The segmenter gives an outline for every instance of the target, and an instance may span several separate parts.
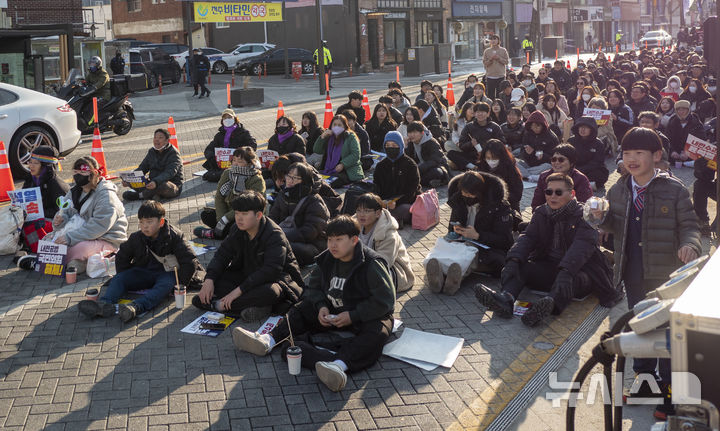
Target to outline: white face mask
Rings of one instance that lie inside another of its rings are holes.
[[[344,127],[340,126],[332,126],[331,129],[334,135],[338,136],[340,134],[345,131]]]
[[[494,169],[499,165],[500,161],[496,159],[486,159],[486,162],[491,169]]]
[[[674,89],[678,88],[679,85],[678,84],[676,81],[672,81],[674,82],[670,82],[670,87]]]
[[[582,97],[583,100],[587,102],[588,101],[591,99],[591,95],[587,94],[583,94]]]
[[[710,86],[708,87],[707,88],[707,89],[709,92],[714,94],[716,91],[716,86]]]
[[[235,120],[232,118],[227,118],[222,120],[222,124],[226,127],[230,127],[235,124]]]
[[[696,93],[697,91],[697,87],[691,86],[692,87],[688,87],[688,90],[692,93]]]

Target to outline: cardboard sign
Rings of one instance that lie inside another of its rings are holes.
[[[611,110],[593,109],[589,108],[585,108],[583,112],[583,116],[589,116],[595,119],[598,126],[602,126],[608,123],[612,113]]]
[[[235,150],[234,148],[215,148],[215,158],[218,165],[221,169],[225,169],[230,167],[232,160],[232,156]]]
[[[679,99],[679,94],[673,92],[671,93],[662,92],[660,93],[661,97],[669,97],[673,99],[676,103]]]
[[[138,170],[136,171],[120,172],[119,174],[122,180],[123,181],[129,184],[130,187],[134,189],[140,189],[145,187],[148,182],[142,171]]]
[[[272,165],[279,157],[279,153],[273,150],[262,149],[257,151],[257,155],[260,161],[261,165],[263,169],[270,169]]]
[[[40,188],[38,187],[30,188],[7,192],[12,204],[21,207],[26,211],[27,215],[26,221],[32,221],[44,218],[44,212]]]
[[[700,157],[713,161],[715,160],[717,152],[717,147],[707,141],[702,140],[690,134],[686,142],[684,149],[691,159],[695,160]]]
[[[62,276],[64,272],[64,267],[63,260],[67,252],[67,246],[65,245],[57,244],[51,241],[44,241],[42,240],[38,242],[38,252],[35,270],[43,274],[49,275]]]

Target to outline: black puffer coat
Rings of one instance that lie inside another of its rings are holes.
[[[531,167],[537,166],[543,163],[549,163],[553,153],[554,149],[559,143],[557,136],[549,129],[547,121],[543,113],[539,111],[534,111],[525,123],[525,131],[522,142],[523,147],[520,152],[520,157]],[[535,134],[531,129],[531,123],[540,123],[544,128],[540,134]],[[525,144],[533,148],[533,152],[529,154],[524,149]],[[542,157],[538,158],[536,154],[537,151],[543,151]]]
[[[182,186],[183,182],[183,167],[181,158],[178,150],[173,146],[168,144],[165,148],[159,151],[151,147],[145,157],[138,167],[144,174],[148,174],[149,179],[157,184],[169,181],[178,186]]]
[[[215,148],[222,148],[224,145],[224,140],[226,133],[225,128],[221,126],[213,139],[204,150],[204,155],[206,159],[202,166],[208,170],[216,170],[220,169],[217,164],[215,156]],[[247,146],[257,150],[257,143],[248,130],[244,128],[242,124],[238,123],[238,126],[231,132],[229,144],[228,148],[237,148]]]
[[[322,250],[326,245],[326,237],[325,232],[330,213],[323,199],[319,194],[321,183],[320,177],[315,177],[313,184],[307,186],[303,184],[296,186],[303,188],[298,191],[301,197],[298,201],[292,202],[285,190],[279,192],[268,214],[269,218],[279,225],[288,217],[294,214],[294,227],[286,227],[282,228],[289,242],[310,243]]]
[[[278,134],[273,134],[268,141],[268,149],[278,152],[279,155],[283,155],[294,152],[301,154],[306,154],[306,142],[301,136],[294,132],[293,135],[288,138],[281,143],[278,138]]]
[[[420,175],[417,165],[407,154],[404,154],[395,162],[386,157],[378,163],[375,169],[373,178],[374,190],[379,197],[385,200],[397,197],[402,196],[397,202],[398,205],[405,204],[413,204],[418,194],[421,194]]]

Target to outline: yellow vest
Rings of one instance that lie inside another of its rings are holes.
[[[330,63],[332,63],[332,57],[330,51],[327,47],[324,47],[324,65],[326,66]],[[318,49],[314,50],[313,58],[315,62],[315,63],[319,65],[318,53]]]
[[[534,47],[533,42],[527,39],[524,39],[522,43],[522,48],[525,49],[533,49]]]

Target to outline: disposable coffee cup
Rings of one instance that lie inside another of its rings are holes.
[[[65,272],[66,278],[66,283],[69,284],[73,284],[76,282],[77,278],[77,269],[74,267],[67,267]]]
[[[540,150],[538,151],[536,151],[536,155],[538,159],[542,158],[544,154],[544,151]]]
[[[682,168],[683,164],[684,163],[680,161],[676,161],[675,163],[675,167],[678,169]]]
[[[174,290],[176,307],[178,309],[183,309],[185,305],[186,291],[186,287],[183,285],[178,285],[180,286],[175,286],[175,292]]]
[[[89,300],[93,301],[97,301],[99,294],[99,290],[94,288],[92,289],[88,289],[86,292],[86,299]],[[67,277],[67,272],[66,275]]]
[[[301,366],[302,352],[301,348],[297,346],[292,346],[287,349],[287,360],[288,364],[289,374],[296,376],[300,374],[301,370]]]

